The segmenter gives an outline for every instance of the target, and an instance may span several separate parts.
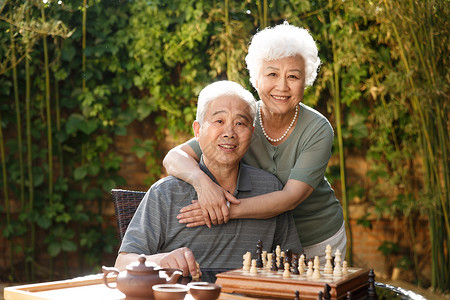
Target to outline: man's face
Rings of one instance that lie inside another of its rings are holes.
[[[203,152],[203,158],[208,168],[215,167],[226,166],[231,167],[236,166],[244,155],[249,147],[253,131],[253,125],[248,104],[236,96],[222,96],[210,102],[204,117],[203,124],[200,126],[199,122],[194,122],[194,132],[197,139]]]

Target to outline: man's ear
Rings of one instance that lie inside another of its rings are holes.
[[[194,135],[197,140],[198,140],[199,136],[200,124],[198,121],[194,121],[192,126],[194,131]]]

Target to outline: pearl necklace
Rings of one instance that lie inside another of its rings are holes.
[[[296,105],[296,109],[295,112],[294,117],[289,126],[281,137],[277,139],[274,139],[268,136],[263,125],[261,109],[261,105],[259,108],[259,111],[260,125],[263,133],[266,139],[271,142],[278,142],[284,139],[289,131],[292,127],[296,120],[298,113],[298,105]]]

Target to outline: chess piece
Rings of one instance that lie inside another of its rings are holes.
[[[299,275],[299,257],[298,253],[294,253],[292,256],[292,274],[297,275]]]
[[[281,249],[280,245],[277,245],[276,249],[276,253],[277,257],[280,257],[281,255]]]
[[[267,256],[266,269],[269,269],[270,271],[272,264],[272,259],[273,253],[267,253]]]
[[[283,275],[283,278],[288,278],[292,277],[290,275],[290,270],[289,263],[285,263]]]
[[[252,259],[250,271],[250,273],[255,274],[257,274],[257,263],[256,259]]]
[[[343,261],[342,264],[342,273],[343,275],[347,275],[348,273],[348,265],[347,261]]]
[[[347,293],[346,300],[351,300],[352,296],[351,291],[347,291]]]
[[[299,265],[301,264],[304,271],[306,271],[305,255],[303,254],[302,253],[299,259]]]
[[[339,249],[337,249],[335,253],[335,265],[333,273],[334,278],[335,277],[340,277],[342,276],[341,261],[341,253]]]
[[[326,252],[325,250],[326,256],[325,255],[326,261],[326,263],[324,267],[324,274],[333,274],[333,266],[331,260],[332,260],[332,256],[331,254],[332,250],[330,245],[327,245],[326,248]]]
[[[309,278],[311,278],[313,274],[313,263],[314,262],[310,261],[308,263],[308,269],[306,275]]]
[[[295,292],[295,296],[294,300],[300,300],[299,293],[299,292],[297,289]]]
[[[278,271],[277,262],[277,258],[276,251],[273,251],[272,256],[271,267],[271,271]]]
[[[368,294],[367,300],[374,300],[378,299],[375,287],[375,274],[373,270],[374,269],[370,269],[368,276],[369,277],[368,282],[369,282],[368,289]]]
[[[244,258],[243,265],[243,269],[244,271],[248,271],[250,270],[251,260],[251,253],[249,252],[245,252],[247,253],[243,255],[243,260]]]
[[[291,267],[292,263],[292,251],[293,250],[289,249],[285,251],[285,262],[288,262],[290,267]]]
[[[319,291],[318,294],[318,300],[323,300],[323,291]]]
[[[324,286],[324,291],[323,296],[324,294],[323,299],[326,300],[330,300],[331,298],[331,293],[330,295],[331,287],[326,283]]]
[[[278,260],[278,269],[280,270],[284,270],[284,264],[285,252],[281,252],[281,254]]]
[[[257,244],[256,257],[256,266],[257,268],[261,268],[263,267],[262,256],[262,251],[263,243],[260,239]]]
[[[265,251],[262,251],[262,258],[263,268],[266,268],[267,262],[267,251],[263,250]]]
[[[313,279],[319,279],[321,278],[320,269],[319,271],[320,265],[320,261],[318,256],[315,256],[314,263],[314,267],[313,265],[314,270],[312,276]]]
[[[298,269],[299,275],[301,275],[306,272],[305,271],[304,263],[299,263]]]

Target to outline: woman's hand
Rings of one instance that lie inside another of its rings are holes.
[[[179,215],[180,223],[189,223],[187,227],[192,227],[206,225],[211,228],[211,223],[214,225],[228,223],[230,215],[227,201],[233,204],[238,204],[241,202],[229,193],[209,179],[208,181],[203,182],[202,187],[197,193],[199,197],[198,202],[180,209],[181,214]],[[203,217],[203,221],[199,220],[201,215]]]
[[[192,200],[193,204],[187,206],[181,209],[179,215],[177,215],[177,219],[179,220],[179,223],[186,224],[187,224],[186,227],[195,227],[199,226],[206,225],[200,205],[198,204],[198,200]]]

